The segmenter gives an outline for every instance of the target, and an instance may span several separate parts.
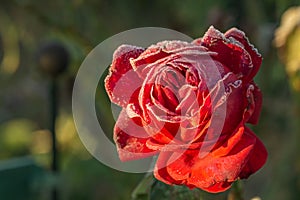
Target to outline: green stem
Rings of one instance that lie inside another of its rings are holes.
[[[243,193],[243,185],[242,181],[239,180],[234,183],[233,184],[231,190],[228,195],[227,200],[244,200]]]
[[[50,127],[52,143],[52,158],[51,169],[55,174],[58,172],[58,168],[57,147],[55,126],[57,114],[57,84],[56,79],[53,78],[51,81],[50,86],[49,92],[50,100],[50,116],[51,114],[50,123]],[[58,199],[58,195],[56,186],[55,185],[52,191],[52,200],[56,200]]]

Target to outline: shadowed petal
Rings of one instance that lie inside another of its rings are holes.
[[[254,82],[253,84],[252,82],[253,88],[253,89],[250,94],[249,98],[250,102],[250,106],[248,107],[253,107],[252,112],[251,110],[251,115],[248,120],[247,123],[255,124],[259,123],[258,122],[261,111],[262,105],[262,95],[261,91]]]
[[[133,120],[129,118],[125,110],[123,109],[120,114],[114,129],[114,140],[117,145],[117,149],[119,154],[119,156],[122,161],[134,160],[148,157],[157,154],[157,151],[150,149],[146,146],[146,143],[148,139],[148,135],[141,126],[137,125]]]
[[[257,137],[250,129],[246,127],[245,130],[246,134],[251,135],[251,136],[256,138],[256,142],[254,147],[252,151],[248,161],[242,171],[240,175],[240,178],[247,178],[252,174],[259,170],[265,163],[267,159],[267,151],[265,147],[261,141]]]
[[[250,75],[249,76],[249,80],[250,80],[255,76],[259,69],[262,62],[262,57],[258,52],[256,48],[251,44],[243,31],[239,30],[236,28],[232,28],[225,33],[225,37],[228,38],[233,38],[242,44],[246,51],[249,52],[250,55],[252,60],[253,66],[253,70],[252,70]]]
[[[174,185],[172,184],[177,184],[177,185],[182,183],[182,181],[174,179],[168,172],[167,169],[167,163],[170,157],[172,156],[173,152],[161,152],[159,155],[155,165],[154,174],[155,178],[156,178],[161,181],[167,184]]]

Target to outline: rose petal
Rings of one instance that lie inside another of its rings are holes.
[[[224,81],[225,90],[227,95],[226,106],[226,116],[223,129],[222,132],[224,134],[232,133],[241,121],[243,121],[243,117],[245,110],[247,106],[247,99],[245,96],[245,90],[243,86],[242,81],[237,79],[236,75],[233,74],[226,79]]]
[[[204,47],[181,41],[164,41],[151,46],[145,51],[137,58],[130,61],[133,67],[133,68],[139,75],[142,79],[146,78],[147,77],[149,72],[153,67],[157,65],[162,65],[162,67],[164,63],[168,63],[177,58],[184,57],[188,57],[201,54],[206,56],[210,53],[208,53],[206,48]],[[214,53],[211,54],[214,55]],[[189,52],[188,54],[186,53]]]
[[[124,107],[128,104],[129,100],[134,92],[142,85],[142,81],[134,71],[130,63],[129,59],[138,57],[144,50],[144,49],[137,47],[129,45],[121,45],[115,52],[113,57],[113,61],[111,66],[109,70],[109,74],[105,80],[105,87],[108,94],[112,102]]]
[[[219,53],[215,58],[232,70],[236,74],[244,77],[248,81],[252,79],[255,72],[253,72],[253,67],[252,58],[249,52],[244,48],[243,44],[234,38],[225,37],[225,35],[220,32],[213,27],[210,27],[202,39],[202,45],[206,47],[211,51]]]
[[[216,193],[225,191],[230,188],[233,182],[234,181],[226,181],[226,180],[223,182],[218,182],[211,186],[204,189],[203,190],[213,193]]]
[[[117,149],[119,154],[120,160],[124,161],[133,160],[144,158],[151,156],[152,156],[158,153],[157,151],[150,149],[146,146],[146,143],[149,138],[148,139],[148,134],[144,131],[143,127],[140,126],[135,123],[129,118],[125,110],[123,109],[120,114],[116,124],[114,128],[114,140],[117,146]]]
[[[198,38],[192,41],[193,44],[201,45],[202,41],[202,38]]]
[[[133,65],[135,69],[146,64],[153,63],[160,59],[165,57],[173,53],[175,53],[188,46],[192,46],[191,44],[186,42],[180,41],[163,41],[149,47],[137,58],[132,60]]]
[[[229,187],[231,183],[239,178],[240,173],[244,167],[253,148],[255,143],[255,138],[244,133],[241,139],[227,155],[219,157],[209,155],[203,159],[199,159],[197,154],[194,154],[194,163],[190,177],[188,180],[189,184],[193,185],[209,192],[221,192],[225,190]]]
[[[170,111],[174,112],[176,107],[178,104],[178,100],[172,89],[170,89],[170,87],[163,85],[156,84],[154,87],[154,89],[151,95],[152,98],[155,98],[160,105],[163,106]]]
[[[256,142],[254,147],[252,151],[248,161],[240,174],[240,178],[247,178],[252,174],[259,170],[265,163],[267,159],[267,154],[268,154],[266,149],[262,142],[260,140],[250,129],[246,127],[245,132],[246,134],[251,135],[251,136],[256,138]]]
[[[177,138],[181,135],[179,134],[178,133],[179,123],[174,122],[172,123],[168,122],[164,120],[159,120],[160,116],[155,115],[159,112],[152,111],[156,109],[154,105],[153,107],[149,108],[149,114],[150,118],[157,118],[157,120],[153,120],[148,124],[144,124],[144,127],[147,132],[151,137],[154,140],[159,144],[167,144],[171,142],[177,143],[181,141]],[[168,115],[164,116],[168,118]]]
[[[227,73],[223,78],[220,84],[224,84],[224,91],[219,89],[221,88],[216,86],[210,91],[210,95],[205,100],[203,104],[200,109],[200,122],[199,120],[198,124],[204,120],[201,116],[206,116],[209,112],[209,120],[214,120],[210,122],[212,122],[212,126],[216,127],[223,126],[221,131],[221,135],[230,135],[239,127],[241,122],[245,123],[243,119],[244,112],[247,106],[247,99],[245,96],[245,89],[243,88],[242,81],[237,79],[236,75],[232,73]],[[209,138],[213,138],[219,136],[219,133],[215,133],[214,131],[210,133]],[[214,109],[212,107],[210,98],[215,98],[213,99],[214,105]],[[212,110],[213,109],[214,115],[211,114]],[[194,139],[199,139],[199,136]],[[225,91],[225,96],[223,95]],[[222,101],[222,97],[224,100]],[[213,127],[210,128],[213,129]]]
[[[190,156],[187,152],[185,155],[185,149],[184,151],[174,152],[173,152],[171,156],[169,156],[167,163],[167,171],[170,176],[174,179],[176,180],[180,180],[186,182],[186,181],[189,177],[191,173],[191,169],[194,164],[194,155]]]
[[[257,124],[259,119],[262,107],[262,95],[261,91],[257,86],[255,83],[250,84],[254,86],[254,87],[250,94],[249,98],[250,102],[250,108],[253,107],[253,110],[251,112],[251,117],[250,115],[249,119],[245,122],[253,124]]]
[[[176,180],[171,176],[169,174],[166,167],[167,166],[167,162],[169,158],[172,154],[172,152],[161,152],[159,155],[155,165],[154,172],[154,174],[155,178],[167,184],[174,185],[172,184],[176,184],[178,185],[182,183],[182,181]]]
[[[248,78],[250,80],[255,76],[259,69],[262,62],[262,57],[261,55],[253,45],[251,44],[243,31],[239,30],[236,28],[232,28],[225,33],[225,37],[227,38],[231,38],[231,37],[240,42],[244,47],[247,52],[249,52],[250,55],[252,60],[253,65],[253,69],[251,72],[251,73]]]
[[[243,169],[254,146],[256,138],[244,133],[237,144],[231,149],[227,155],[223,155],[221,156],[210,154],[203,158],[199,158],[199,150],[188,150],[179,154],[178,152],[173,153],[167,152],[160,152],[157,169],[157,173],[160,175],[157,178],[161,181],[175,183],[171,181],[187,184],[190,188],[194,186],[210,192],[220,192],[226,190],[232,182],[239,178],[239,174]],[[162,169],[158,168],[162,166]]]
[[[228,137],[224,138],[225,137],[220,137],[220,141],[219,139],[218,143],[222,143],[220,145],[216,144],[216,148],[214,149],[213,150],[212,155],[218,157],[222,156],[226,156],[240,141],[243,136],[245,128],[244,127],[243,123],[241,123],[232,134]]]
[[[152,67],[148,66],[148,64],[150,64],[155,63],[161,59],[166,57],[166,56],[170,55],[170,53],[163,51],[163,49],[160,43],[156,44],[158,45],[153,45],[146,49],[146,51],[140,55],[140,56],[135,59],[131,59],[131,63],[134,69],[139,75],[143,80],[147,75]]]

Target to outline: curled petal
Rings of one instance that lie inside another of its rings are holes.
[[[246,82],[251,80],[258,70],[261,63],[261,56],[257,53],[255,53],[253,46],[249,43],[246,37],[242,37],[242,31],[238,35],[234,29],[228,31],[225,35],[217,30],[213,27],[210,27],[208,31],[205,34],[201,41],[201,45],[205,46],[210,50],[219,54],[215,58],[232,70],[236,74],[243,77]],[[193,41],[197,44],[197,40]]]
[[[250,55],[252,60],[253,66],[253,70],[252,70],[250,75],[249,76],[249,80],[250,80],[255,76],[259,69],[262,62],[262,57],[261,55],[253,45],[251,44],[243,31],[239,30],[236,28],[232,28],[225,33],[225,37],[228,38],[233,38],[237,41],[241,43],[247,52],[249,52]]]
[[[144,49],[137,47],[129,45],[122,45],[115,51],[112,64],[109,70],[109,74],[105,80],[105,87],[108,94],[112,102],[113,102],[123,107],[126,107],[132,95],[142,84],[142,80],[138,76],[133,70],[131,65],[129,59],[138,57],[144,50]]]
[[[253,84],[252,82],[253,89],[250,91],[248,99],[249,99],[249,104],[251,105],[247,106],[250,108],[248,109],[250,112],[251,114],[246,122],[253,124],[257,124],[258,122],[262,107],[262,95],[261,91],[254,82]],[[251,108],[252,109],[251,111],[249,110]]]
[[[207,49],[204,47],[181,41],[163,41],[151,46],[144,51],[140,56],[135,59],[131,59],[130,61],[133,67],[133,68],[139,75],[142,79],[146,78],[149,72],[153,67],[153,66],[161,64],[165,62],[166,63],[177,58],[193,56],[194,53],[198,54],[200,53],[204,55],[207,55]]]

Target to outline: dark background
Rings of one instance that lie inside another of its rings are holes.
[[[92,157],[85,149],[77,135],[72,117],[71,107],[72,85],[78,69],[87,54],[102,41],[115,34],[132,28],[152,26],[173,29],[195,38],[202,36],[211,24],[223,32],[234,26],[242,29],[264,57],[262,67],[255,79],[264,94],[263,110],[259,124],[252,128],[262,140],[268,149],[269,157],[265,166],[256,174],[244,182],[246,200],[258,195],[263,199],[297,199],[300,195],[300,157],[299,126],[300,104],[297,100],[298,92],[292,88],[283,63],[279,59],[273,42],[275,29],[280,25],[280,16],[290,7],[300,4],[298,0],[219,0],[213,1],[195,0],[179,1],[167,0],[161,1],[157,0],[147,1],[136,0],[128,1],[117,0],[105,1],[62,0],[46,1],[20,0],[1,0],[0,7],[0,171],[0,199],[50,199],[53,185],[58,187],[60,199],[108,199],[112,200],[129,199],[132,191],[142,178],[144,174],[130,174],[116,171],[105,166]],[[51,116],[49,90],[51,79],[45,74],[41,73],[37,61],[40,46],[49,41],[58,41],[65,46],[70,55],[70,63],[67,70],[58,77],[59,105],[56,127],[59,155],[59,174],[53,174],[50,169],[51,157],[51,138],[49,121]],[[107,97],[100,96],[98,103],[100,120],[105,120],[110,134],[114,123],[107,108],[99,102],[107,102]]]

